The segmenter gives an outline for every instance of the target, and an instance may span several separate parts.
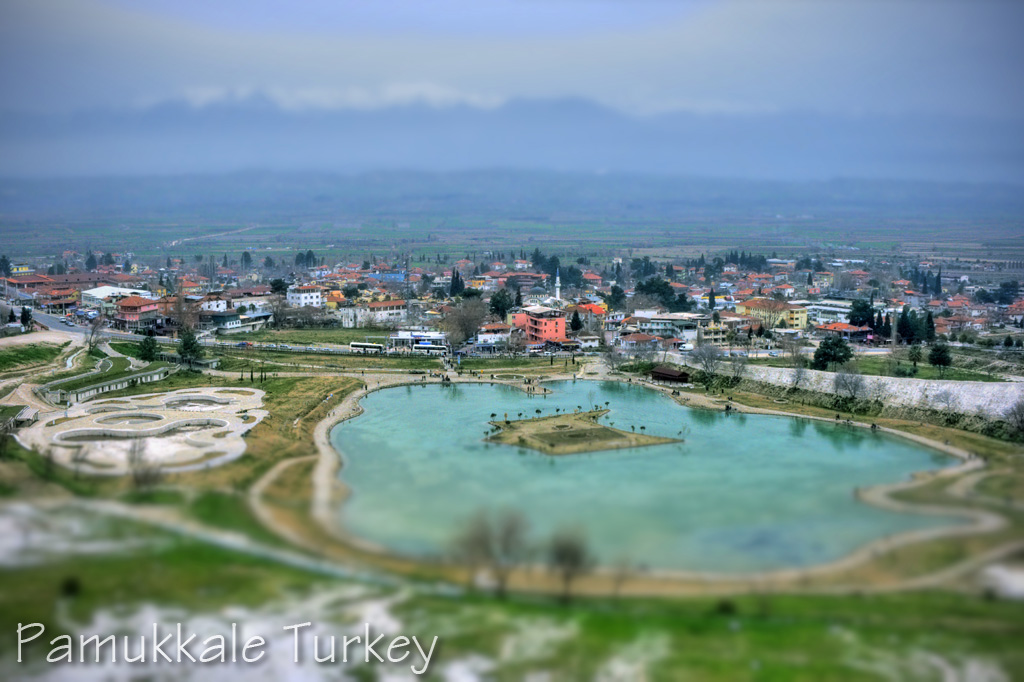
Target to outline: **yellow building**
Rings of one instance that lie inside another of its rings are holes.
[[[735,309],[736,313],[754,318],[760,321],[764,326],[769,328],[784,327],[792,329],[804,329],[807,325],[807,310],[803,307],[774,299],[762,298],[753,298],[736,304]]]

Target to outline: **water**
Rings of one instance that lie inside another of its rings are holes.
[[[530,520],[532,536],[539,542],[564,525],[582,527],[598,559],[607,563],[624,560],[654,568],[725,572],[740,572],[812,565],[840,558],[869,541],[903,531],[955,523],[955,519],[896,513],[872,507],[854,500],[854,487],[906,480],[911,472],[950,466],[953,459],[894,436],[812,420],[687,409],[656,391],[622,383],[581,381],[546,384],[554,393],[533,397],[503,386],[473,385],[399,387],[376,392],[363,399],[366,414],[336,427],[330,437],[345,458],[341,478],[354,492],[341,511],[344,524],[357,535],[401,554],[428,557],[446,554],[456,531],[478,510],[511,508],[521,511]],[[584,406],[603,405],[608,401],[611,411],[604,423],[626,430],[644,425],[648,434],[686,439],[682,443],[554,457],[516,447],[482,442],[493,412],[511,419]]]

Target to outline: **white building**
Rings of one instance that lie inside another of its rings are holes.
[[[132,296],[137,296],[156,300],[158,297],[148,290],[140,289],[133,289],[111,286],[101,286],[91,289],[83,290],[81,299],[83,307],[102,307],[104,299],[111,298],[115,299],[126,298]]]
[[[321,308],[323,305],[322,289],[318,286],[314,285],[294,285],[287,290],[287,302],[290,307],[310,307]]]

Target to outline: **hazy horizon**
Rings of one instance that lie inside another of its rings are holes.
[[[298,11],[271,0],[220,3],[105,0],[11,0],[0,7],[0,173],[8,177],[127,176],[263,171],[367,172],[392,170],[455,171],[485,168],[801,181],[852,178],[1024,184],[1024,49],[1018,38],[1024,28],[1024,5],[999,0],[877,3],[719,0],[627,3],[616,0],[578,0],[414,3],[396,0],[372,4],[315,0]]]

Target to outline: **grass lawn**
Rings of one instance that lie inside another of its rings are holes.
[[[100,374],[68,380],[55,387],[65,391],[72,391],[91,386],[97,384],[129,377],[146,372],[169,366],[167,362],[157,362],[151,363],[141,370],[132,370],[128,368],[130,364],[128,358],[112,358],[110,361],[112,368]]]
[[[103,373],[82,378],[82,381],[98,383],[111,373],[121,373],[126,371],[130,365],[129,358],[108,358],[104,358],[91,365],[39,377],[38,381],[46,383],[53,382],[70,381],[96,369],[100,361],[106,369]],[[59,387],[64,389],[66,384]]]
[[[239,532],[254,540],[267,544],[289,546],[286,542],[262,526],[250,510],[244,495],[219,491],[208,491],[200,494],[187,508],[187,512],[197,520],[209,526]]]
[[[346,345],[353,341],[377,343],[382,343],[394,330],[383,328],[346,328],[339,327],[335,328],[323,328],[272,330],[267,329],[236,337],[241,340],[265,343],[283,343],[291,345],[312,345],[325,344]]]
[[[565,369],[565,358],[557,357],[534,357],[522,356],[524,357],[467,358],[462,361],[460,367],[464,370],[488,370],[512,368],[512,369],[541,368]],[[568,367],[572,369],[577,369],[583,358],[576,358],[577,365],[573,365],[570,360]]]
[[[843,681],[890,679],[936,679],[934,666],[921,661],[924,652],[960,671],[970,664],[1004,673],[987,679],[1017,679],[1024,671],[1024,621],[1019,603],[991,601],[969,594],[926,591],[874,596],[743,595],[730,598],[654,600],[582,599],[565,608],[547,599],[514,596],[503,602],[477,593],[459,597],[434,596],[415,591],[389,608],[396,618],[421,639],[440,635],[430,672],[473,655],[496,663],[488,679],[514,681],[545,671],[551,680],[599,680],[612,661],[627,672],[614,679]],[[84,556],[50,564],[0,569],[0,628],[15,633],[18,623],[41,622],[47,626],[47,637],[65,632],[66,622],[91,623],[97,611],[127,610],[146,603],[193,613],[215,613],[234,606],[253,609],[273,603],[292,603],[346,583],[206,545],[150,532],[161,543],[151,551],[102,556]],[[0,659],[9,667],[17,642],[13,637],[0,639]],[[33,660],[50,649],[45,643],[25,651]],[[63,587],[72,576],[80,588],[71,597]],[[301,614],[279,615],[282,623],[300,622]],[[524,635],[532,632],[542,641],[530,646]]]
[[[269,351],[253,349],[208,349],[208,356],[221,358],[221,369],[225,371],[247,370],[251,365],[258,371],[260,362],[266,362],[267,373],[300,370],[305,366],[320,367],[341,370],[368,370],[378,368],[400,370],[418,370],[441,369],[441,364],[439,358],[420,355],[403,356],[347,355],[324,353],[299,353],[288,351]]]
[[[43,344],[33,344],[0,348],[0,373],[20,368],[47,364],[54,361],[63,352],[67,345]]]
[[[1002,382],[1001,378],[984,373],[955,367],[951,367],[940,377],[938,370],[923,360],[917,364],[917,373],[911,378],[926,379],[939,379],[961,381]],[[855,361],[858,369],[862,374],[872,376],[891,376],[890,366],[885,356],[872,355],[856,357]],[[752,358],[748,361],[753,364],[788,368],[792,366],[789,358],[781,357]],[[900,368],[908,369],[912,368],[912,363],[906,360],[899,360]],[[925,359],[928,351],[925,351]]]

